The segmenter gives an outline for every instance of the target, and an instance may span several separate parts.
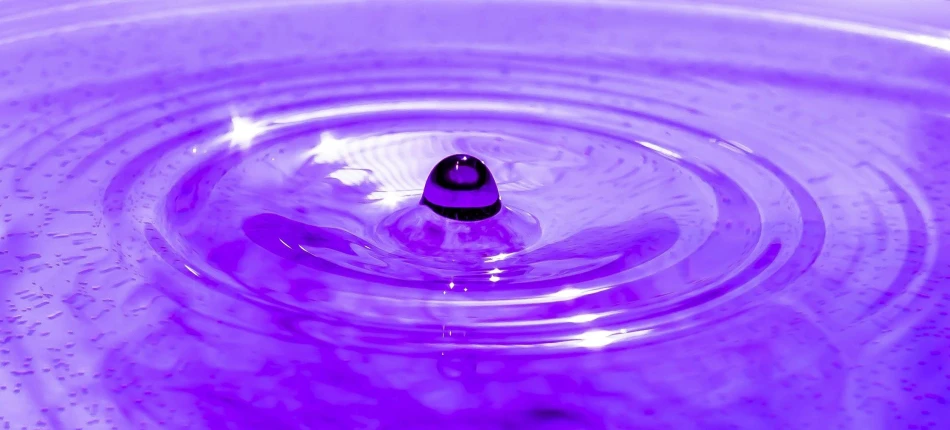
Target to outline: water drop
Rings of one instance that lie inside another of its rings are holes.
[[[493,177],[485,164],[477,158],[467,154],[456,154],[443,159],[432,169],[425,186],[421,203],[443,217],[461,221],[477,221],[489,218],[499,213],[501,209],[501,202],[498,189]]]

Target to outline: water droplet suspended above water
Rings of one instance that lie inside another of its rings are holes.
[[[441,160],[432,170],[425,185],[421,203],[443,217],[461,221],[477,221],[486,219],[498,214],[502,207],[497,185],[485,163],[473,156],[462,154],[456,154]]]

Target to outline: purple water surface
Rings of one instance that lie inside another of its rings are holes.
[[[0,429],[574,429],[950,429],[950,175],[950,31],[935,18],[910,21],[903,15],[800,12],[747,8],[739,2],[401,1],[12,1],[0,5]],[[418,204],[427,175],[438,160],[460,152],[482,158],[495,176],[504,206],[497,216],[478,222],[451,221]],[[950,17],[950,3],[933,4],[919,14]]]

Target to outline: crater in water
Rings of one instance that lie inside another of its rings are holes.
[[[0,283],[4,304],[0,325],[0,428],[353,429],[934,428],[946,422],[948,329],[947,140],[950,135],[950,37],[942,32],[709,4],[522,1],[325,3],[194,0],[170,8],[144,3],[118,8],[94,2],[43,8],[18,0],[0,8]]]

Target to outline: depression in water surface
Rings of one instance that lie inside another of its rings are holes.
[[[950,354],[946,169],[950,164],[950,38],[930,30],[901,31],[835,20],[733,8],[554,2],[382,2],[305,4],[236,2],[216,6],[209,0],[158,10],[147,1],[122,10],[91,3],[32,11],[17,1],[0,7],[0,295],[0,429],[585,429],[938,428],[950,422]]]

